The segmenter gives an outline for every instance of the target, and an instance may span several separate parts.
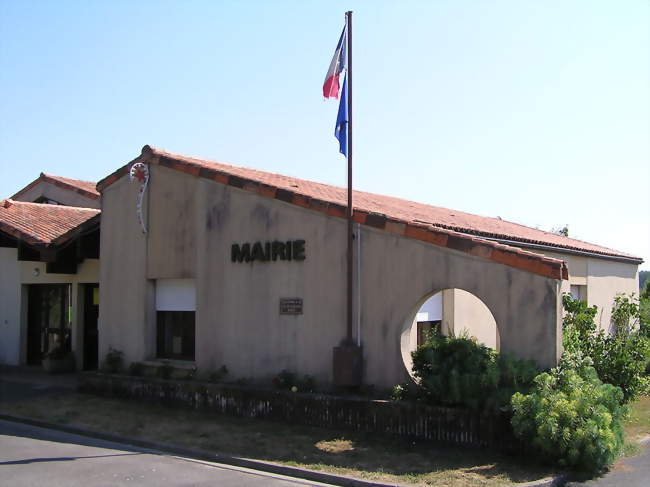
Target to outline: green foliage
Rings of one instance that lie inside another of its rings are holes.
[[[529,394],[515,393],[512,398],[513,417],[512,422],[514,432],[519,437],[530,442],[546,459],[551,460],[563,467],[569,467],[592,473],[599,471],[612,464],[620,454],[624,445],[622,423],[627,410],[622,404],[623,395],[620,389],[610,384],[603,384],[592,367],[590,359],[578,353],[565,353],[559,366],[536,377],[533,391]]]
[[[111,373],[115,374],[121,372],[123,369],[123,352],[119,350],[109,347],[109,351],[107,353],[103,363],[102,370],[107,373]]]
[[[565,313],[563,324],[563,340],[564,350],[571,353],[581,351],[586,341],[590,340],[597,328],[594,320],[597,313],[597,306],[589,307],[585,301],[578,300],[574,300],[570,294],[566,293],[562,296]]]
[[[437,334],[413,352],[413,372],[419,383],[423,398],[432,404],[452,406],[461,406],[476,409],[504,410],[509,408],[511,395],[517,391],[526,392],[531,385],[534,377],[539,371],[534,362],[519,360],[497,352],[467,337],[447,337]]]
[[[561,227],[557,227],[552,229],[551,232],[556,234],[559,235],[567,237],[569,236],[569,228],[567,223],[566,225],[565,225]]]
[[[197,379],[196,378],[198,374],[198,369],[196,365],[194,365],[189,369],[188,369],[184,377],[183,376],[183,380],[191,381],[195,379]]]
[[[639,333],[646,337],[650,339],[650,296],[642,294],[639,300]],[[646,288],[650,287],[650,281],[647,281]],[[646,289],[646,290],[650,292],[650,290]]]
[[[305,375],[300,378],[294,373],[283,369],[279,374],[272,379],[272,383],[275,388],[280,389],[292,390],[294,392],[316,392],[316,382],[314,377],[310,375]]]
[[[143,376],[144,374],[144,366],[145,365],[140,362],[131,362],[129,366],[129,375],[134,376]]]
[[[615,298],[612,310],[611,321],[614,326],[616,335],[627,335],[637,328],[639,320],[639,305],[638,300],[635,300],[634,293],[630,296],[619,294]]]
[[[648,284],[650,281],[650,271],[639,271],[639,287],[642,297],[645,292],[645,297],[650,297],[650,285]]]
[[[398,384],[393,387],[391,392],[390,397],[393,401],[400,401],[405,400],[408,396],[409,389],[407,384]]]
[[[597,311],[596,307],[588,307],[584,302],[576,300],[566,293],[563,297],[563,302],[566,313],[563,324],[563,341],[565,352],[571,354],[580,354],[590,358],[601,381],[621,388],[624,402],[629,402],[648,389],[649,379],[644,377],[650,351],[650,342],[636,329],[639,318],[639,307],[634,298],[622,295],[616,296],[612,313],[612,322],[616,330],[616,334],[608,335],[602,330],[598,331],[594,320]]]

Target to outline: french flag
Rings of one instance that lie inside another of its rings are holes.
[[[338,99],[340,91],[340,83],[339,79],[343,71],[347,68],[346,37],[347,24],[343,30],[339,40],[323,85],[323,94],[325,98],[333,98]]]

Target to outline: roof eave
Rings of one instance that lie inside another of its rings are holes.
[[[487,240],[493,241],[509,245],[539,250],[543,250],[582,256],[591,257],[631,264],[640,265],[645,261],[639,257],[628,256],[587,251],[568,247],[558,246],[547,244],[543,244],[522,240],[515,240],[493,237],[481,237]]]
[[[43,182],[49,183],[63,188],[79,194],[89,199],[98,200],[100,195],[91,192],[63,181],[51,177],[45,173],[41,172],[38,178],[33,181],[13,195],[10,199],[16,199],[40,183]]]

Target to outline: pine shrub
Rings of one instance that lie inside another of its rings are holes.
[[[624,441],[622,423],[627,410],[622,404],[623,394],[620,388],[601,382],[588,357],[584,357],[579,353],[565,353],[558,367],[536,377],[534,388],[530,394],[515,393],[512,399],[513,414],[512,423],[515,434],[533,445],[548,460],[553,461],[559,465],[591,473],[600,471],[612,464],[621,453]]]

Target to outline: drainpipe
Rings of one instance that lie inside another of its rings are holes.
[[[356,325],[357,331],[356,335],[357,339],[357,346],[361,346],[361,326],[360,322],[361,314],[361,228],[359,223],[357,223],[357,230],[356,234],[357,238],[357,274],[356,272],[357,280],[357,308]]]

